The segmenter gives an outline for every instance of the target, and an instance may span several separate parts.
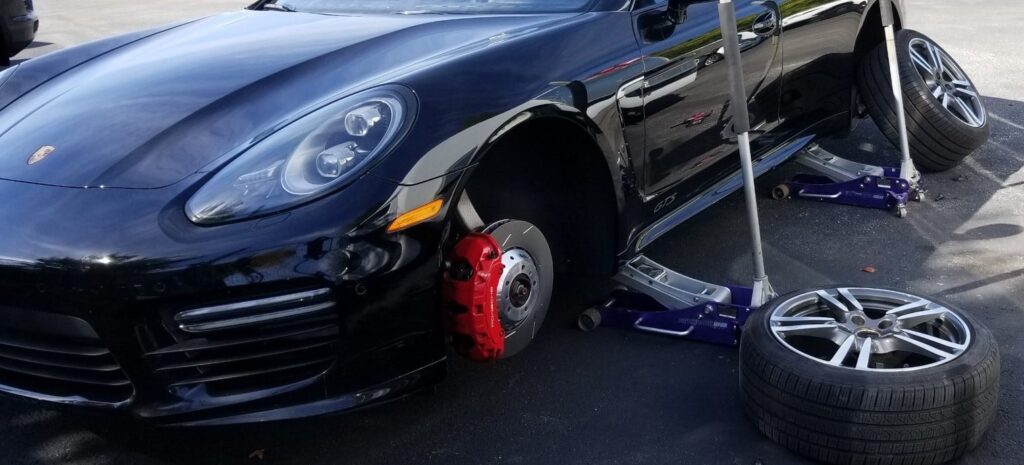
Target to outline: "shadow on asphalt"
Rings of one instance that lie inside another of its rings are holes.
[[[560,297],[535,345],[518,357],[493,365],[476,365],[453,358],[450,378],[434,392],[350,415],[274,424],[224,428],[157,429],[125,419],[71,415],[10,402],[0,403],[0,442],[10,464],[284,463],[288,464],[345,463],[475,464],[498,463],[677,464],[750,465],[761,459],[765,465],[808,464],[760,436],[744,417],[736,396],[736,353],[734,349],[608,329],[585,334],[574,329],[575,314],[601,294],[598,287]],[[776,288],[792,290],[835,282],[901,288],[938,295],[978,315],[995,333],[1003,352],[1003,397],[999,417],[987,443],[959,464],[1018,464],[1024,420],[1022,347],[1017,340],[1024,328],[1019,299],[1024,293],[1024,266],[1002,257],[1024,257],[1019,204],[1012,206],[1020,184],[1006,181],[1024,167],[1024,132],[1023,103],[989,98],[993,139],[971,160],[950,172],[925,175],[931,201],[911,206],[911,217],[902,221],[885,212],[794,201],[760,199],[768,265]],[[742,199],[736,194],[653,245],[649,255],[694,277],[721,283],[747,281],[750,267]],[[848,139],[823,144],[836,153],[870,162],[894,164],[899,156],[870,123],[865,121]],[[764,192],[797,170],[792,164],[763,177],[758,186]],[[877,273],[863,273],[865,266],[877,268]]]

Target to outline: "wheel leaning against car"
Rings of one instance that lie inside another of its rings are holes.
[[[915,31],[903,30],[898,32],[896,39],[911,155],[919,168],[926,171],[945,171],[955,166],[985,143],[990,135],[987,112],[975,85],[956,61],[930,38]],[[883,132],[895,145],[899,145],[895,105],[892,89],[886,48],[884,43],[867,54],[860,66],[857,79],[861,98],[872,118]]]
[[[948,304],[894,290],[850,287],[801,291],[780,298],[754,314],[746,323],[741,344],[740,367],[740,394],[748,414],[763,434],[801,455],[832,464],[939,464],[955,459],[978,445],[995,417],[999,394],[1000,359],[997,346],[990,332],[964,312]]]

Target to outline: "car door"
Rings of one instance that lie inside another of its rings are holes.
[[[681,0],[673,5],[684,7],[669,25],[657,23],[666,10],[668,0],[637,0],[634,16],[635,31],[645,59],[646,68],[643,81],[637,85],[642,88],[644,126],[643,145],[631,140],[629,145],[644,147],[641,185],[645,195],[651,198],[674,187],[674,201],[679,202],[736,169],[738,160],[730,156],[736,152],[735,134],[732,130],[728,75],[719,20],[718,0]],[[753,139],[777,124],[779,95],[777,82],[781,69],[779,8],[774,1],[735,0],[740,44],[746,78]]]

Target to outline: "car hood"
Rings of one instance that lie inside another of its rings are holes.
[[[564,19],[565,15],[492,16],[393,15],[377,16],[334,16],[297,13],[242,11],[193,22],[126,44],[68,69],[54,69],[47,78],[0,109],[0,179],[66,187],[157,188],[171,185],[197,172],[213,169],[276,128],[301,115],[304,109],[379,83],[400,82],[403,75],[495,44],[496,39],[532,32]],[[30,59],[5,84],[15,85],[21,73],[39,75]]]

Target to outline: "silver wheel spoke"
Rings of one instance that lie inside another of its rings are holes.
[[[951,81],[952,85],[962,88],[970,88],[972,87],[969,81],[965,80],[957,79],[955,79]]]
[[[801,325],[812,324],[835,323],[835,319],[828,317],[819,317],[801,316],[793,317],[773,316],[770,320],[774,323],[784,324]]]
[[[979,96],[976,92],[971,89],[967,88],[958,88],[957,87],[956,92],[962,95],[974,98],[979,98]]]
[[[961,98],[957,97],[953,99],[960,111],[967,120],[968,123],[975,126],[980,126],[982,123],[980,119],[974,112],[973,107],[966,102]]]
[[[945,71],[945,68],[942,60],[941,53],[934,45],[930,43],[926,43],[927,48],[932,60],[931,60],[938,75]]]
[[[934,89],[932,90],[932,94],[935,98],[939,99],[938,98],[942,97],[945,92],[942,86],[940,85],[936,85]]]
[[[907,314],[897,317],[897,321],[901,324],[903,328],[909,329],[917,326],[923,323],[934,321],[944,316],[949,311],[944,308],[938,308],[936,309],[926,310],[918,312]]]
[[[934,357],[940,360],[946,360],[955,357],[956,353],[941,349],[931,344],[919,341],[904,334],[893,335],[896,339],[905,343],[903,349],[909,352],[917,353],[921,355]]]
[[[833,311],[838,321],[846,321],[846,316],[850,311],[847,306],[842,303],[825,291],[817,291],[817,294],[821,302],[823,303]]]
[[[945,347],[954,351],[963,351],[967,346],[933,336],[916,331],[908,330],[904,330],[903,334],[909,335],[913,338],[922,339],[933,344]]]
[[[844,361],[848,356],[854,346],[857,338],[850,334],[840,346],[829,362],[831,365],[842,366]]]
[[[837,289],[839,296],[851,307],[856,311],[863,311],[864,309],[863,305],[859,301],[849,290],[850,289],[841,288]]]
[[[927,307],[932,302],[925,300],[921,299],[921,300],[900,306],[887,311],[885,315],[900,315],[906,313],[914,312]]]
[[[824,324],[810,324],[790,326],[785,326],[773,327],[774,332],[787,336],[807,336],[827,339],[831,339],[837,334],[838,330],[837,326],[833,323],[828,323]]]
[[[935,75],[936,71],[935,67],[923,56],[915,49],[911,47],[910,52],[912,60],[921,70],[933,76]]]
[[[869,368],[870,357],[873,349],[873,339],[867,337],[862,344],[858,358],[856,368],[859,370],[864,370]]]

